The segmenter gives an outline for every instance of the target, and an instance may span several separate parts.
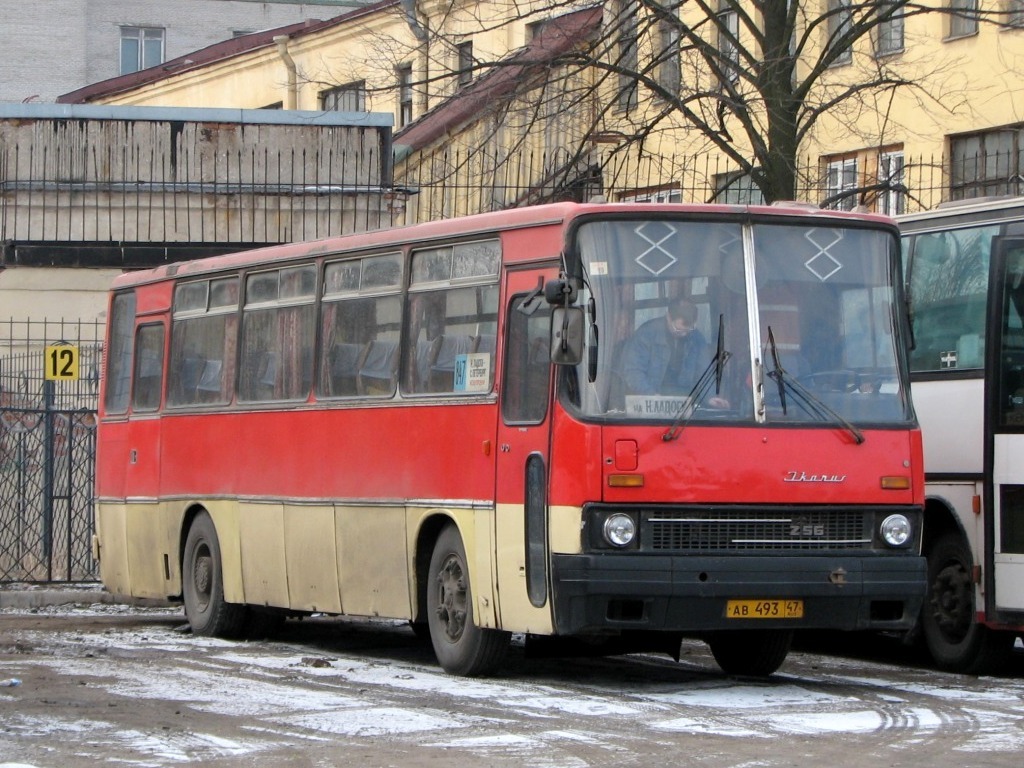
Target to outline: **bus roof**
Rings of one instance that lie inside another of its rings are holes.
[[[986,221],[1010,218],[1024,211],[1024,197],[1016,196],[997,196],[946,202],[931,210],[896,216],[897,224],[904,230],[911,229],[915,231],[928,229],[940,224],[947,227],[952,219],[960,225],[965,226]]]
[[[775,217],[816,218],[866,222],[894,226],[893,219],[879,214],[846,212],[822,209],[814,205],[792,202],[777,203],[773,205],[744,205],[687,203],[585,203],[561,202],[478,214],[316,240],[274,245],[125,273],[114,280],[113,289],[187,276],[204,274],[272,262],[277,263],[331,254],[406,244],[412,239],[425,243],[444,238],[487,234],[509,229],[564,224],[576,218],[596,214],[698,214],[716,216],[766,215]]]

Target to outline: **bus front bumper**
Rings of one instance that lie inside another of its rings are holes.
[[[926,594],[926,559],[912,555],[872,556],[656,556],[622,553],[603,554],[554,555],[552,559],[553,614],[557,633],[568,635],[601,633],[618,630],[645,630],[695,632],[756,627],[770,629],[907,630],[915,624]],[[791,618],[779,617],[779,607],[790,609]]]

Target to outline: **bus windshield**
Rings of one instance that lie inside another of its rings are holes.
[[[583,288],[579,299],[588,310],[587,355],[568,381],[568,398],[586,417],[616,420],[774,422],[841,425],[905,423],[910,416],[904,376],[896,354],[895,270],[896,240],[889,232],[862,228],[812,227],[808,225],[672,219],[624,220],[583,223],[576,236]]]

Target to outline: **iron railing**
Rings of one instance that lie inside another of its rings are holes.
[[[8,321],[0,324],[0,582],[75,582],[96,580],[96,566],[91,553],[94,496],[96,403],[103,328],[100,322]],[[77,351],[79,378],[70,381],[46,379],[47,349],[71,346]]]

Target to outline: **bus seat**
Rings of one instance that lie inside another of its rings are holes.
[[[454,390],[454,380],[455,362],[458,355],[469,353],[472,349],[472,338],[468,335],[455,335],[442,337],[430,369],[430,391],[446,392]]]
[[[417,344],[415,367],[415,380],[412,391],[419,392],[429,391],[430,381],[430,368],[438,353],[442,337],[437,337],[431,340],[421,339]]]
[[[369,341],[363,353],[357,377],[357,384],[360,394],[391,394],[394,390],[398,358],[396,341],[382,340]]]
[[[474,337],[473,352],[478,353],[485,353],[493,355],[496,349],[496,336],[492,334],[483,334]]]
[[[267,387],[274,388],[277,376],[277,353],[273,352],[266,352],[261,356],[257,377],[257,382],[260,387]]]
[[[189,403],[194,402],[197,389],[205,363],[204,358],[197,356],[188,356],[182,362],[178,382],[180,390],[177,394],[177,403]]]
[[[357,379],[361,355],[365,345],[352,343],[336,343],[330,353],[329,394],[334,395],[353,395],[357,393]]]
[[[222,360],[206,360],[196,388],[197,396],[195,400],[205,402],[215,402],[221,399],[222,387],[221,375],[223,366]]]

